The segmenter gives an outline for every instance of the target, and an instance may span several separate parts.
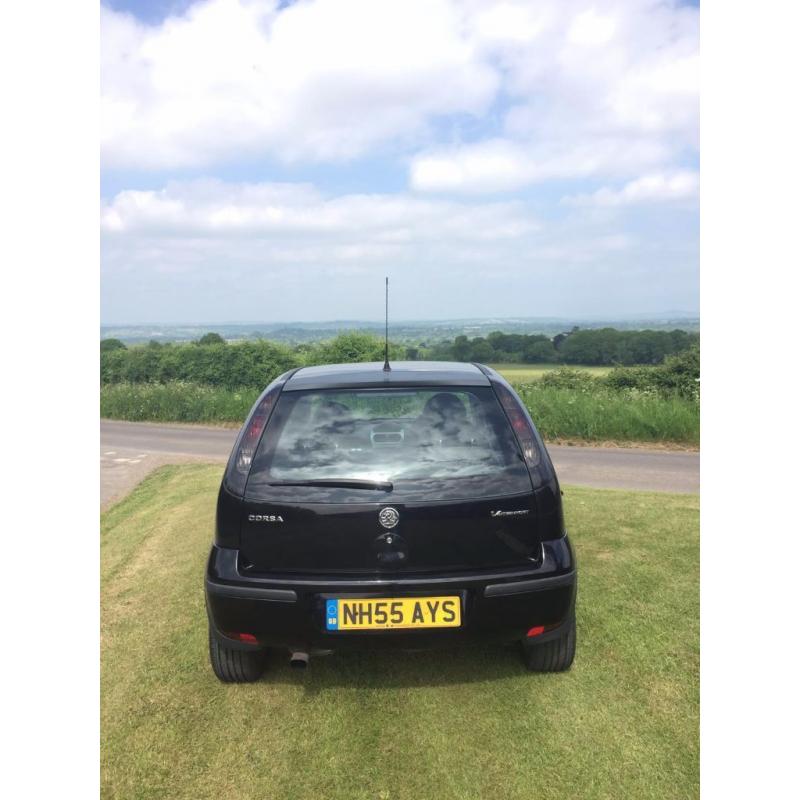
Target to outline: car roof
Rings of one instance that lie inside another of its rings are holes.
[[[293,391],[338,388],[371,388],[409,386],[489,386],[490,382],[486,375],[474,364],[454,362],[420,361],[391,362],[391,371],[383,371],[384,362],[371,362],[325,365],[299,368],[288,380],[282,391]]]

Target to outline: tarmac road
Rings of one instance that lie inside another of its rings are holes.
[[[237,433],[236,429],[190,425],[135,423],[101,419],[101,505],[105,506],[124,495],[154,468],[163,464],[191,461],[226,461]],[[699,452],[654,450],[631,448],[547,445],[562,483],[595,487],[685,493],[699,493]]]

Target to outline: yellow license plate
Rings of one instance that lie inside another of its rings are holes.
[[[459,596],[438,597],[370,598],[330,598],[326,600],[326,626],[328,631],[353,630],[457,627],[461,625],[461,605]]]

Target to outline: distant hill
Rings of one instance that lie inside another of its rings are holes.
[[[699,331],[699,317],[672,311],[655,314],[643,314],[628,318],[497,318],[412,321],[390,320],[390,339],[398,343],[431,343],[452,339],[461,334],[469,337],[484,336],[493,331],[509,333],[554,335],[577,327],[588,329],[611,327],[621,330],[670,330],[677,329],[693,332]],[[273,323],[264,322],[179,325],[164,324],[154,325],[101,325],[100,338],[116,338],[130,344],[146,342],[152,339],[163,342],[193,341],[208,332],[216,332],[230,341],[262,338],[294,344],[330,339],[343,331],[357,330],[383,336],[383,322],[359,320],[334,320],[336,321]]]

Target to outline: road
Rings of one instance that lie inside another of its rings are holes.
[[[105,506],[124,495],[154,468],[163,464],[190,461],[226,461],[237,432],[233,429],[186,425],[172,425],[101,420],[101,504]],[[594,487],[687,493],[697,493],[699,489],[699,452],[651,450],[635,448],[611,448],[549,445],[548,449],[555,464],[561,483]]]

